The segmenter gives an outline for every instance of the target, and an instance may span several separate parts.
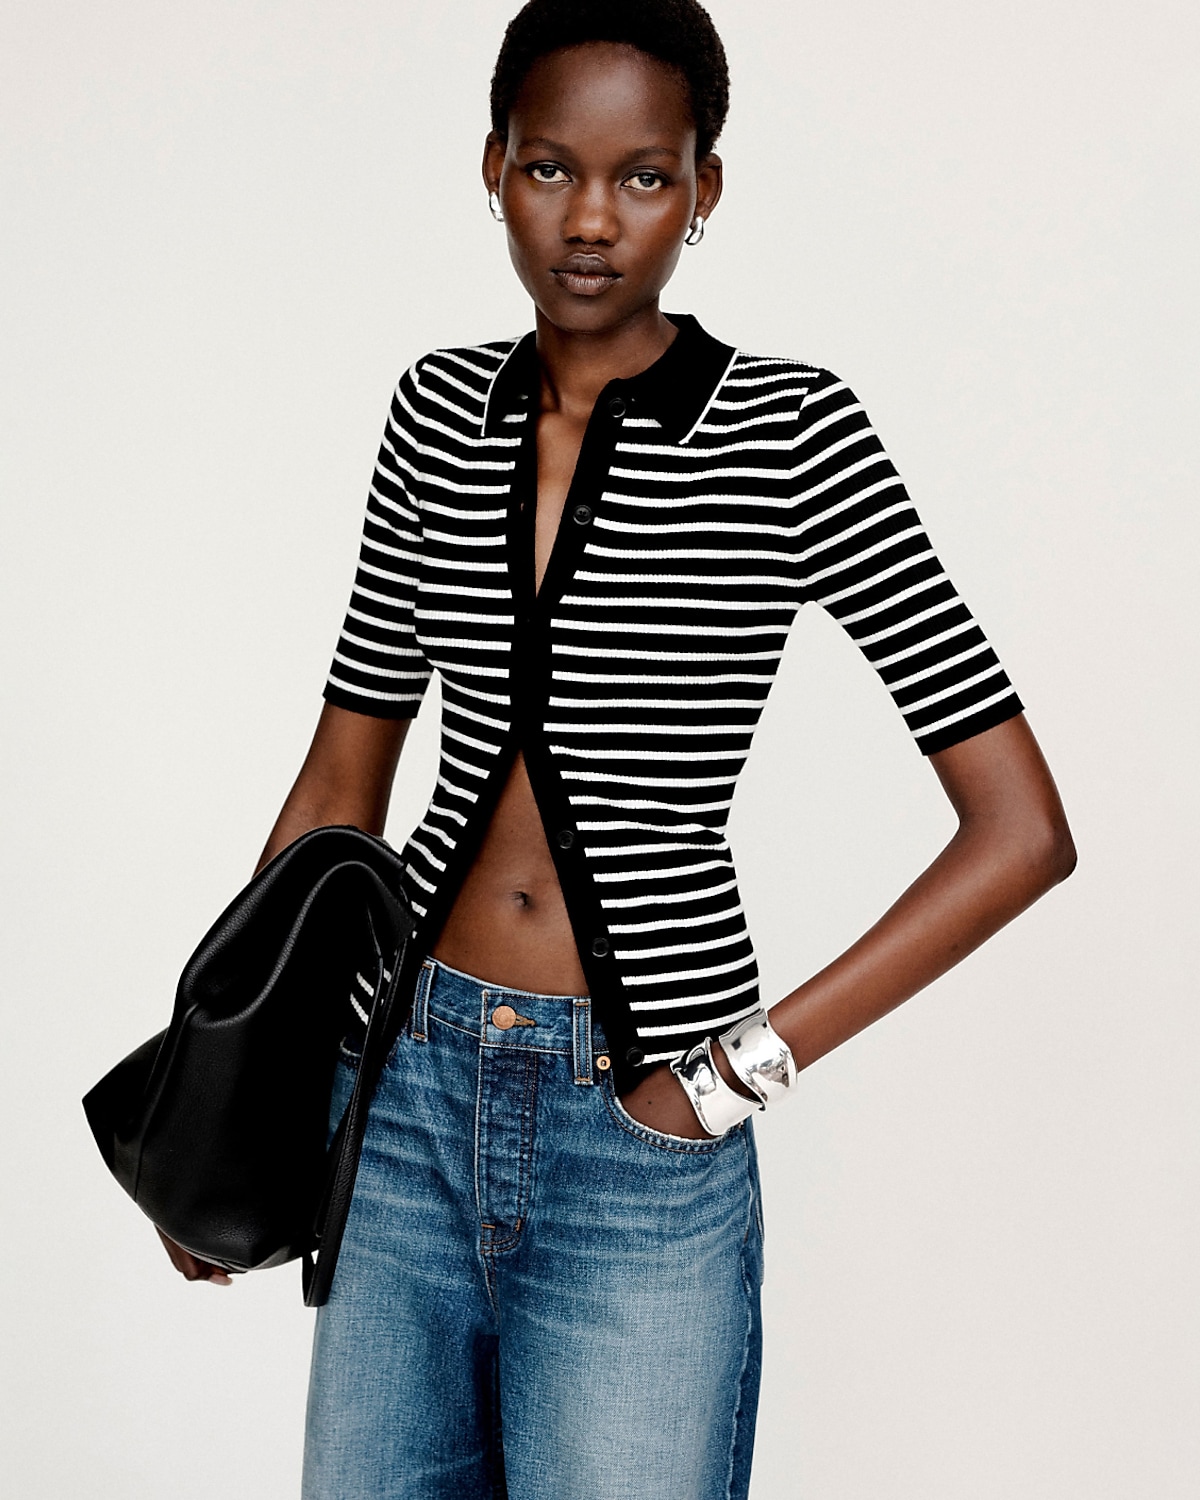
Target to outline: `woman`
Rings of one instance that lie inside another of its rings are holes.
[[[306,1496],[711,1499],[746,1495],[758,1384],[761,1214],[749,1113],[785,1097],[802,1069],[928,984],[1071,870],[1074,850],[1053,784],[1003,669],[943,571],[855,396],[832,374],[791,360],[745,356],[658,304],[684,243],[697,243],[721,195],[722,163],[713,151],[728,100],[723,48],[695,0],[532,0],[510,25],[495,73],[483,177],[518,275],[536,306],[535,335],[426,356],[398,383],[368,504],[359,573],[312,747],[263,854],[267,860],[309,828],[345,822],[381,833],[403,738],[435,667],[443,682],[443,756],[433,802],[405,850],[418,931],[412,1013],[379,1085],[332,1297],[318,1314],[305,1467]],[[764,1013],[723,829],[731,796],[793,615],[808,598],[826,606],[876,666],[959,815],[949,846],[862,939]],[[356,998],[334,1110],[347,1099],[365,996]],[[215,1269],[168,1245],[184,1275],[221,1281]]]

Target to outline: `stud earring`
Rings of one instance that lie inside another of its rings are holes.
[[[504,215],[500,203],[499,194],[493,191],[488,194],[488,204],[491,213],[496,222],[504,223]]]
[[[705,232],[705,218],[698,213],[693,219],[686,235],[684,243],[690,246],[698,245],[702,240]]]

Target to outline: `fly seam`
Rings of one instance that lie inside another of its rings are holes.
[[[590,997],[580,997],[573,1001],[572,1019],[573,1027],[573,1059],[575,1074],[575,1083],[581,1085],[592,1085],[594,1081],[592,1075],[592,1066]]]

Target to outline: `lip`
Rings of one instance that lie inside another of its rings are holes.
[[[621,275],[600,254],[580,254],[569,255],[559,266],[551,268],[551,273],[562,287],[576,295],[591,296],[602,294],[621,279]]]

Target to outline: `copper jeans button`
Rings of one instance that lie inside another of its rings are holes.
[[[515,1024],[516,1014],[514,1008],[507,1004],[503,1004],[496,1007],[491,1014],[491,1020],[493,1025],[502,1030],[510,1029]]]

